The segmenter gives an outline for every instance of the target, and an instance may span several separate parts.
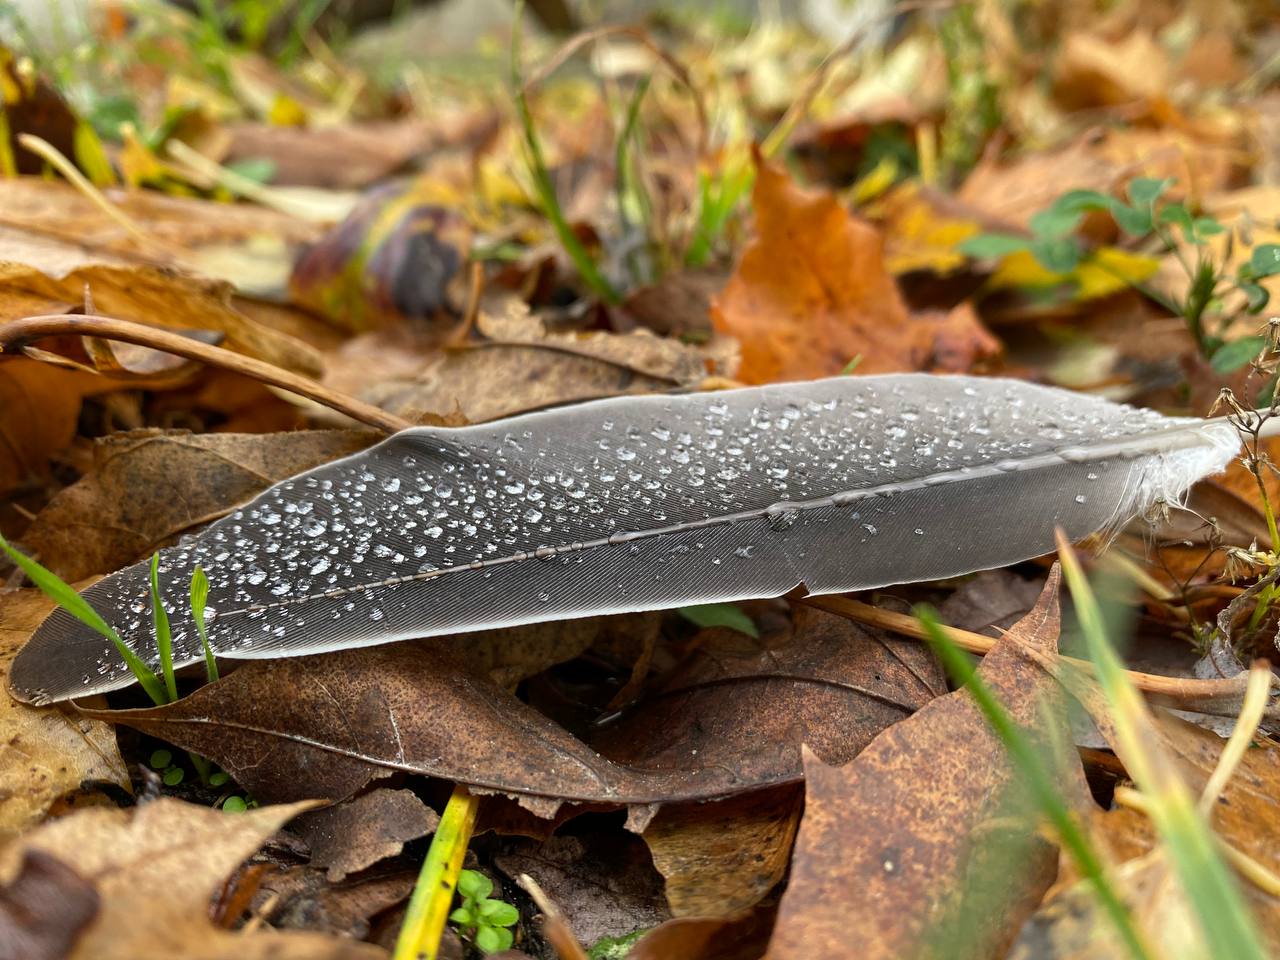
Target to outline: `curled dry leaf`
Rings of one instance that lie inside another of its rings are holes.
[[[355,332],[412,325],[440,336],[452,328],[447,316],[461,306],[461,292],[454,282],[469,254],[471,230],[460,213],[443,204],[441,188],[428,179],[382,185],[369,192],[343,222],[303,253],[295,264],[289,284],[293,297],[343,329]]]
[[[77,939],[67,960],[275,960],[374,960],[385,955],[378,948],[314,934],[233,933],[217,929],[208,921],[210,898],[236,867],[289,819],[313,805],[305,803],[256,809],[236,816],[170,799],[160,799],[130,810],[87,808],[43,826],[0,851],[0,883],[13,884],[30,852],[37,851],[60,861],[91,885],[101,902],[95,922]]]
[[[745,251],[732,278],[713,303],[712,314],[716,329],[741,340],[743,360],[739,378],[748,383],[809,379],[838,374],[860,356],[859,371],[870,373],[930,369],[937,365],[938,333],[933,324],[912,319],[884,262],[881,237],[874,227],[848,213],[832,193],[800,190],[780,169],[758,161],[753,198],[757,237]],[[973,344],[968,356],[950,356],[948,369],[966,369],[995,343],[971,315],[958,321],[968,333],[948,332],[948,352],[965,339]]]
[[[0,180],[0,202],[5,212],[0,232],[0,285],[25,293],[74,304],[83,303],[87,286],[97,309],[113,316],[176,329],[216,330],[226,334],[228,347],[298,372],[314,376],[324,368],[319,354],[300,340],[252,322],[232,304],[232,286],[226,281],[181,269],[174,263],[199,268],[219,251],[242,248],[258,235],[301,240],[315,234],[313,228],[271,211],[136,192],[112,196],[127,215],[142,227],[153,242],[138,241],[68,184],[31,178]],[[261,262],[260,251],[250,259]]]
[[[766,649],[742,635],[726,630],[657,697],[599,738],[598,752],[496,685],[473,675],[447,652],[452,639],[379,647],[311,657],[254,662],[164,708],[93,712],[214,759],[258,798],[270,800],[308,796],[340,800],[391,769],[416,772],[523,797],[550,817],[562,799],[640,805],[719,797],[796,780],[800,775],[799,743],[808,741],[833,762],[850,759],[883,728],[907,716],[942,688],[937,669],[920,645],[887,638],[828,614],[805,610],[795,640],[784,648]]]
[[[175,431],[145,430],[113,434],[95,443],[93,469],[74,484],[57,493],[25,533],[22,541],[53,571],[70,581],[115,570],[219,517],[276,482],[301,471],[363,449],[380,437],[361,431],[303,431],[274,434],[193,434]]]
[[[773,925],[776,906],[760,906],[734,918],[677,917],[665,922],[643,936],[627,955],[628,960],[736,960],[756,960],[763,955],[765,942]]]
[[[786,875],[803,804],[803,789],[796,783],[706,803],[665,806],[641,834],[651,851],[656,868],[664,876],[666,897],[674,917],[733,918],[759,903]]]
[[[1181,952],[1199,940],[1198,922],[1179,882],[1169,875],[1167,858],[1157,858],[1155,874],[1138,861],[1160,846],[1154,828],[1146,815],[1125,806],[1092,813],[1092,828],[1120,865],[1116,880],[1125,899],[1134,906],[1144,927],[1172,957],[1193,955]],[[1210,815],[1210,825],[1219,837],[1273,874],[1280,874],[1280,748],[1271,740],[1259,736],[1245,753]],[[1075,867],[1064,858],[1059,883],[1022,938],[1020,958],[1041,955],[1031,952],[1040,938],[1063,945],[1089,944],[1094,957],[1124,956],[1122,946],[1111,933],[1111,925],[1098,915],[1096,902],[1081,887]],[[1226,741],[1211,731],[1158,709],[1154,714],[1158,748],[1170,758],[1193,793],[1200,793],[1218,764]],[[1280,952],[1280,898],[1242,877],[1239,884],[1273,956]],[[1087,696],[1083,701],[1106,739],[1114,747],[1121,747],[1114,725],[1103,713],[1104,702]]]
[[[379,350],[379,341],[354,340],[336,354],[325,384],[360,397],[392,412],[415,420],[423,412],[444,416],[459,413],[466,422],[477,423],[562,404],[626,394],[650,393],[695,386],[710,374],[730,374],[736,362],[724,338],[704,347],[655,336],[643,329],[630,333],[552,333],[522,305],[513,304],[505,315],[480,314],[476,325],[484,340],[422,355],[408,375],[387,377],[371,384],[366,375],[369,352]]]
[[[514,880],[525,874],[533,878],[549,900],[555,904],[572,935],[582,944],[590,945],[605,937],[620,937],[658,924],[670,917],[662,892],[661,878],[653,868],[643,843],[633,835],[620,830],[554,836],[545,841],[515,841],[507,851],[494,857],[497,867]]]
[[[19,703],[6,696],[0,696],[0,840],[11,839],[44,818],[51,806],[63,796],[94,782],[108,783],[128,791],[130,781],[111,726],[79,715],[70,707],[34,708]],[[0,593],[0,683],[6,679],[13,656],[54,605],[37,590]]]
[[[0,955],[7,960],[61,960],[70,953],[76,941],[98,912],[100,901],[95,887],[64,863],[43,850],[26,850],[18,872],[11,882],[0,889]]]
[[[410,790],[379,788],[340,804],[302,815],[292,827],[307,841],[311,851],[310,865],[326,868],[328,880],[335,883],[384,859],[399,854],[406,842],[417,839],[434,831],[440,818]]]
[[[806,753],[806,804],[789,880],[767,955],[771,960],[840,955],[854,942],[863,958],[935,957],[982,958],[1001,955],[1054,877],[1055,851],[1036,836],[1036,818],[1003,746],[968,693],[958,691],[932,701],[909,718],[883,732],[850,763],[835,768]],[[1055,653],[1060,622],[1056,571],[1034,608],[984,660],[979,672],[1013,718],[1045,747],[1052,736],[1046,723],[1065,724],[1061,694],[1055,681],[1018,650],[1021,643]],[[1083,789],[1079,768],[1062,767],[1063,790]]]

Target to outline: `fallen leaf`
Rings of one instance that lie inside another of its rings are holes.
[[[1063,105],[1073,110],[1138,103],[1149,107],[1166,97],[1170,82],[1170,64],[1167,56],[1148,30],[1135,29],[1117,41],[1090,33],[1070,32],[1065,36],[1054,62],[1054,95]]]
[[[736,337],[742,342],[742,365],[738,378],[752,384],[822,377],[840,373],[859,356],[859,373],[929,369],[935,364],[935,330],[912,319],[883,261],[881,236],[873,227],[849,214],[832,193],[800,190],[781,170],[759,161],[753,195],[756,237],[744,252],[733,276],[713,304],[712,315],[716,330]]]
[[[788,882],[767,954],[772,960],[842,955],[855,943],[861,958],[1000,956],[1054,878],[1054,849],[1037,838],[1035,818],[1026,807],[1021,777],[1009,762],[1003,746],[968,693],[959,691],[936,699],[877,737],[852,762],[837,768],[805,753],[806,804]],[[1059,624],[1057,573],[1050,578],[1036,606],[984,660],[978,671],[1015,720],[1044,742],[1048,717],[1065,717],[1058,684],[1018,650],[1019,642],[1056,652]],[[1082,786],[1063,776],[1064,786]]]
[[[252,903],[250,917],[260,917],[278,929],[316,931],[358,939],[367,938],[376,926],[382,928],[381,918],[411,896],[418,870],[401,866],[391,870],[375,868],[335,884],[328,880],[325,871],[307,866],[264,865]],[[449,955],[442,950],[441,960]]]
[[[659,924],[670,916],[663,898],[661,878],[653,868],[642,841],[620,830],[579,835],[556,835],[545,841],[515,841],[508,851],[495,856],[495,864],[513,880],[527,873],[564,914],[564,920],[578,941],[589,946],[602,938],[623,936]]]
[[[328,880],[335,883],[384,859],[399,854],[405,843],[433,832],[439,823],[439,816],[409,790],[379,788],[340,804],[302,815],[292,827],[308,842],[311,850],[311,865],[326,868]]]
[[[208,920],[210,898],[235,868],[288,820],[312,805],[306,803],[257,809],[234,815],[169,799],[159,799],[131,810],[85,809],[43,826],[0,851],[0,882],[12,885],[30,851],[54,857],[91,884],[101,902],[97,917],[78,939],[67,960],[145,960],[180,957],[184,960],[372,960],[386,955],[375,947],[313,934],[262,932],[239,934],[217,929]]]
[[[83,399],[96,394],[130,388],[131,384],[79,370],[64,369],[22,357],[0,357],[0,497],[18,488],[43,481],[49,477],[51,458],[69,445],[74,437]]]
[[[45,565],[69,581],[111,572],[218,518],[272,484],[307,469],[361,450],[379,438],[374,434],[357,431],[301,431],[278,434],[193,434],[177,431],[144,430],[113,434],[94,443],[92,470],[74,484],[57,493],[24,534],[23,542]]]
[[[806,744],[827,762],[847,763],[882,731],[916,712],[946,688],[940,669],[923,645],[889,636],[809,606],[796,607],[793,633],[779,644],[722,628],[705,631],[697,651],[616,724],[607,728],[592,742],[605,755],[641,770],[677,772],[695,766],[719,769],[742,789],[792,781],[800,772],[800,744]]]
[[[224,164],[266,160],[273,166],[270,183],[333,189],[352,189],[363,188],[396,172],[425,150],[432,138],[428,126],[415,116],[401,119],[312,128],[275,126],[257,123],[230,124],[226,129],[228,140],[225,153],[219,158]]]
[[[99,721],[85,718],[69,707],[32,708],[4,695],[0,697],[0,840],[11,839],[42,820],[52,805],[62,797],[94,782],[112,784],[124,791],[130,790],[130,779],[116,744],[114,729]],[[35,589],[0,594],[0,681],[7,682],[8,668],[16,652],[53,608],[53,603]]]
[[[787,785],[707,803],[664,806],[641,834],[651,852],[655,866],[664,878],[667,903],[675,917],[732,918],[759,903],[786,875],[803,802],[803,790],[797,785]]]
[[[514,305],[506,316],[481,315],[477,325],[486,340],[423,355],[413,376],[388,376],[370,384],[367,375],[369,357],[383,354],[378,339],[356,338],[331,359],[331,372],[324,382],[333,389],[354,394],[389,411],[414,420],[424,412],[442,416],[458,413],[469,423],[482,422],[536,409],[616,395],[648,393],[694,386],[710,374],[726,374],[735,365],[723,339],[703,347],[655,336],[643,329],[630,333],[548,333],[541,319]]]
[[[440,337],[453,328],[449,316],[461,308],[460,271],[470,253],[471,229],[460,213],[441,202],[453,198],[453,193],[430,180],[420,178],[403,183],[384,184],[367,193],[345,220],[304,252],[295,264],[289,283],[293,298],[341,328],[355,332],[411,325]]]
[[[114,316],[177,329],[216,330],[225,333],[230,347],[295,371],[315,375],[323,369],[318,353],[295,338],[252,323],[232,305],[230,283],[181,269],[172,262],[185,257],[199,264],[198,250],[209,263],[215,251],[241,247],[256,236],[292,239],[299,243],[316,235],[314,226],[259,208],[167,197],[144,191],[111,194],[122,210],[156,240],[151,245],[137,240],[68,184],[32,178],[0,179],[0,205],[5,210],[0,232],[0,284],[7,288],[72,304],[83,303],[87,286],[98,310]]]
[[[92,885],[59,859],[41,850],[27,850],[15,878],[0,890],[0,956],[7,960],[61,960],[70,953],[76,941],[98,912],[100,898]]]
[[[799,743],[806,740],[836,763],[850,758],[886,726],[911,713],[942,688],[937,666],[921,645],[884,637],[829,614],[807,609],[797,612],[799,640],[774,650],[734,631],[720,631],[700,662],[682,671],[657,695],[604,732],[594,750],[504,690],[474,675],[447,653],[453,639],[376,647],[328,655],[251,662],[175,703],[157,708],[90,712],[92,716],[131,726],[213,759],[258,798],[269,801],[307,796],[336,800],[351,796],[373,778],[394,770],[421,773],[515,796],[540,815],[550,818],[565,799],[635,806],[638,825],[663,802],[721,797],[761,787],[796,781],[800,775]]]
[[[1210,825],[1218,836],[1274,874],[1280,869],[1280,748],[1269,738],[1257,738],[1245,753],[1210,814]],[[1200,937],[1196,920],[1179,882],[1169,874],[1167,861],[1162,860],[1163,870],[1153,877],[1143,872],[1122,872],[1120,885],[1127,901],[1135,904],[1148,931],[1174,956],[1186,947],[1188,934]],[[1157,709],[1154,730],[1159,740],[1158,748],[1170,756],[1193,795],[1199,795],[1217,765],[1226,741],[1207,729]],[[1129,865],[1159,847],[1154,827],[1145,815],[1124,806],[1093,814],[1094,835],[1104,839],[1116,863]],[[1046,902],[1040,924],[1054,929],[1055,934],[1074,941],[1080,934],[1077,923],[1094,911],[1074,887],[1079,871],[1064,861],[1058,895]],[[1272,954],[1280,952],[1280,899],[1241,877],[1240,887]],[[1119,744],[1112,725],[1101,721],[1097,727],[1114,747]],[[1101,937],[1116,957],[1118,944]],[[1060,896],[1064,904],[1054,905]]]
[[[769,932],[773,925],[776,906],[756,908],[734,919],[679,917],[666,921],[639,939],[627,956],[627,960],[756,960],[764,954]]]

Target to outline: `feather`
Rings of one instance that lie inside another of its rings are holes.
[[[370,449],[285,480],[196,536],[162,552],[160,569],[176,667],[199,662],[203,655],[187,603],[187,587],[197,562],[209,577],[208,638],[219,657],[283,657],[534,622],[781,595],[799,587],[821,594],[943,578],[1023,560],[1052,551],[1056,525],[1075,538],[1117,527],[1158,501],[1179,502],[1195,480],[1223,469],[1240,447],[1236,430],[1224,421],[1171,418],[1091,397],[1013,380],[907,374],[832,379],[680,396],[619,397],[468,427],[407,429]],[[44,622],[13,664],[10,688],[21,700],[47,702],[124,687],[134,680],[110,643],[59,609]],[[84,596],[149,663],[159,662],[149,628],[148,566],[140,562],[91,585]]]

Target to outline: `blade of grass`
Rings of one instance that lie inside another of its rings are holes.
[[[435,960],[446,921],[451,910],[454,894],[464,857],[475,825],[479,801],[460,784],[455,787],[442,815],[412,894],[394,951],[393,960]]]
[[[200,638],[205,659],[207,679],[211,683],[219,679],[218,667],[207,637],[205,617],[209,587],[207,576],[201,566],[197,563],[192,576],[190,594],[191,611]]]
[[[1114,720],[1122,762],[1150,802],[1152,822],[1165,847],[1202,930],[1211,955],[1249,960],[1262,960],[1266,955],[1253,919],[1245,906],[1235,879],[1218,853],[1214,836],[1184,781],[1159,743],[1153,719],[1136,688],[1128,681],[1123,665],[1108,639],[1103,613],[1069,540],[1058,530],[1058,548],[1064,574],[1071,591],[1081,629]]]
[[[164,688],[159,679],[137,655],[90,605],[67,583],[36,561],[12,547],[1,535],[0,546],[37,587],[64,610],[111,641],[124,661],[150,698],[159,706],[167,702]]]
[[[523,3],[517,5],[512,28],[512,41],[510,61],[510,77],[516,107],[522,130],[526,164],[533,181],[538,201],[543,213],[551,222],[561,244],[585,283],[605,302],[612,305],[620,303],[622,298],[616,289],[611,285],[572,230],[561,209],[547,165],[528,102],[520,68],[521,27]]]
[[[173,667],[171,626],[162,599],[159,588],[158,571],[159,558],[158,553],[154,553],[150,565],[150,586],[153,620],[156,642],[160,657],[163,679],[169,702],[177,701],[176,680]]]
[[[989,724],[1005,746],[1011,760],[1023,777],[1040,809],[1053,825],[1061,841],[1094,891],[1134,960],[1150,960],[1153,956],[1106,872],[1103,862],[1062,797],[1044,760],[974,669],[969,659],[947,634],[933,610],[923,604],[913,611],[924,629],[926,640],[958,684],[969,691]]]
[[[1272,676],[1269,664],[1265,661],[1258,661],[1252,666],[1240,714],[1231,735],[1221,753],[1217,764],[1202,792],[1199,804],[1200,811],[1207,819],[1239,763],[1250,746],[1263,716],[1270,695]]]

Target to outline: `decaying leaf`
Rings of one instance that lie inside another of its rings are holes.
[[[1181,884],[1170,873],[1167,856],[1147,857],[1160,846],[1153,825],[1146,815],[1126,806],[1093,813],[1091,827],[1117,865],[1117,886],[1147,933],[1171,956],[1195,956],[1194,945],[1203,942],[1198,921]],[[1274,875],[1280,872],[1280,750],[1272,740],[1260,737],[1248,748],[1211,813],[1209,822],[1217,835]],[[1125,953],[1093,899],[1079,882],[1077,869],[1064,858],[1059,883],[1021,939],[1019,957],[1038,956],[1037,944],[1053,943],[1063,956],[1121,957]],[[1193,794],[1200,792],[1218,764],[1225,741],[1212,732],[1161,710],[1154,713],[1160,748],[1168,753]],[[1240,887],[1272,954],[1280,949],[1280,897],[1241,876]],[[1114,727],[1105,721],[1098,728],[1109,739],[1114,737]]]
[[[470,251],[470,228],[460,213],[441,204],[440,188],[429,179],[383,185],[367,194],[345,220],[303,254],[294,267],[289,286],[296,301],[310,307],[340,327],[353,332],[411,324],[440,336],[452,327],[447,315],[460,307],[459,294],[450,289]]]
[[[208,920],[210,898],[233,870],[285,822],[312,805],[307,803],[258,809],[235,816],[170,799],[159,799],[131,810],[85,809],[43,826],[0,851],[0,883],[14,884],[29,853],[36,852],[55,858],[91,885],[100,902],[96,918],[77,940],[67,960],[158,960],[182,956],[183,960],[372,960],[385,956],[379,948],[315,934],[261,932],[239,934],[216,929]]]
[[[937,338],[933,329],[912,319],[883,261],[881,237],[873,227],[849,214],[832,193],[801,190],[780,170],[763,162],[758,164],[753,198],[757,237],[744,252],[733,277],[713,303],[712,314],[716,329],[741,339],[743,363],[738,377],[749,384],[804,379],[840,374],[857,357],[859,373],[930,369],[936,365]],[[971,319],[973,348],[963,369],[989,350],[990,337]]]
[[[57,494],[25,533],[22,541],[51,569],[69,581],[108,572],[148,555],[156,548],[219,518],[273,483],[308,468],[362,449],[377,437],[357,431],[303,431],[280,434],[191,434],[183,432],[149,430],[115,434],[94,445],[94,469],[76,483]]]
[[[650,864],[643,842],[626,832],[602,832],[580,836],[554,836],[545,841],[518,841],[508,852],[498,855],[495,861],[501,870],[514,879],[523,874],[531,876],[559,910],[573,936],[583,944],[592,944],[604,937],[619,937],[660,924],[670,916],[662,896],[661,879]]]
[[[20,704],[6,696],[0,696],[0,840],[9,840],[40,821],[58,799],[87,785],[103,782],[128,791],[130,781],[111,726],[79,715],[69,707],[35,708]],[[11,660],[28,636],[53,607],[52,602],[35,589],[0,593],[0,680],[7,675]]]
[[[353,340],[337,355],[325,384],[360,396],[387,410],[412,419],[425,412],[443,416],[458,413],[470,424],[563,404],[611,396],[657,392],[692,387],[711,374],[729,375],[736,363],[723,341],[700,347],[653,335],[644,329],[629,334],[548,332],[542,320],[514,305],[506,315],[480,314],[476,326],[485,339],[421,357],[407,376],[386,376],[371,384],[365,374],[369,356],[384,351],[386,342]]]
[[[797,785],[788,785],[707,803],[665,806],[641,834],[653,855],[654,865],[664,877],[667,901],[675,917],[732,918],[757,905],[781,880],[789,869],[791,850],[803,804],[803,790]]]
[[[699,664],[679,673],[667,690],[611,728],[591,748],[502,689],[470,673],[446,652],[453,641],[406,644],[327,656],[252,663],[168,707],[95,713],[213,758],[260,799],[346,798],[388,770],[413,771],[519,796],[546,817],[564,800],[603,802],[615,806],[713,798],[797,780],[800,773],[799,744],[807,740],[835,762],[851,758],[880,731],[934,696],[941,678],[920,645],[884,638],[826,613],[807,610],[797,614],[805,625],[788,647],[769,650],[739,633],[724,630]]]
[[[408,790],[378,788],[349,801],[302,815],[292,828],[307,841],[311,852],[310,865],[325,868],[330,882],[336,882],[381,860],[399,853],[405,843],[431,833],[439,823],[439,816]]]
[[[769,960],[841,955],[852,943],[865,958],[935,957],[982,958],[1001,955],[1054,878],[1055,850],[1036,835],[1036,817],[1001,743],[967,692],[959,691],[937,699],[883,733],[846,766],[834,767],[806,754],[806,806],[788,884],[768,951]],[[985,659],[979,672],[1015,720],[1047,747],[1053,736],[1065,733],[1062,695],[1054,680],[1017,649],[1020,643],[1055,652],[1060,623],[1057,573],[1049,580],[1036,606]],[[1063,768],[1060,780],[1064,790],[1082,789],[1081,773]]]

